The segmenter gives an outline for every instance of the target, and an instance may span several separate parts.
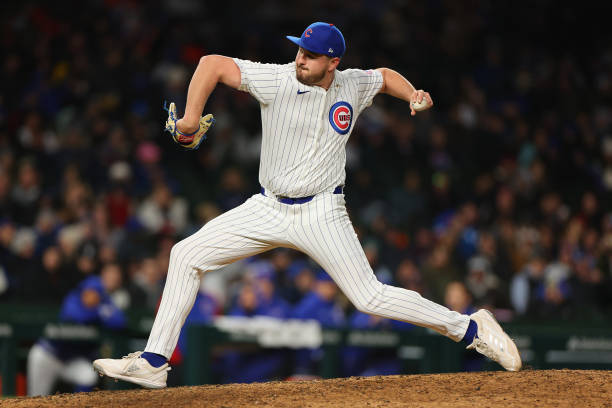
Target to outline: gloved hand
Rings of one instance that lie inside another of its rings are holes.
[[[194,132],[190,134],[185,134],[179,131],[176,125],[178,118],[176,112],[176,107],[174,103],[171,103],[167,109],[164,105],[164,109],[168,112],[168,118],[166,122],[165,129],[167,131],[172,135],[174,141],[185,148],[194,150],[198,148],[201,143],[206,137],[206,133],[210,127],[214,124],[215,120],[212,114],[208,114],[200,118],[199,123],[199,128]]]

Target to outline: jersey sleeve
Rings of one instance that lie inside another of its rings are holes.
[[[360,112],[371,105],[374,97],[378,94],[383,85],[383,78],[381,72],[373,69],[371,70],[349,69],[344,72],[349,75],[356,85],[357,89],[359,105],[359,110]]]
[[[234,61],[240,69],[241,75],[241,82],[238,89],[249,93],[254,97],[262,104],[267,104],[273,101],[279,88],[279,65],[273,64],[267,64],[234,58]]]

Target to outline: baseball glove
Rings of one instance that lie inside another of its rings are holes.
[[[175,142],[185,148],[193,150],[197,149],[203,140],[206,139],[206,133],[210,127],[214,124],[215,120],[212,114],[208,114],[200,118],[199,123],[199,127],[195,132],[188,134],[183,133],[179,131],[176,125],[178,120],[176,112],[176,107],[174,103],[170,103],[168,108],[164,103],[164,108],[168,113],[168,118],[165,125],[165,130],[171,134]]]

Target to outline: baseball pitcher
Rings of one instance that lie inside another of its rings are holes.
[[[521,358],[514,343],[487,310],[480,310],[470,316],[461,314],[423,298],[416,292],[383,284],[377,280],[367,260],[347,213],[343,192],[345,180],[345,146],[358,117],[379,92],[410,102],[411,116],[434,105],[429,93],[415,88],[409,81],[391,68],[337,70],[346,47],[344,38],[339,29],[332,24],[317,22],[307,27],[300,37],[287,36],[299,47],[294,61],[285,65],[267,64],[216,55],[202,57],[189,84],[185,114],[179,120],[174,104],[170,105],[166,128],[178,144],[190,149],[198,148],[214,120],[211,115],[201,116],[209,96],[219,83],[250,93],[260,104],[263,135],[259,176],[261,190],[241,205],[213,219],[191,236],[177,243],[172,249],[167,279],[159,309],[144,352],[135,352],[121,359],[99,359],[92,364],[100,374],[127,381],[149,388],[164,388],[170,367],[167,362],[175,347],[183,323],[194,303],[202,274],[241,259],[278,247],[292,248],[307,254],[324,268],[359,311],[430,328],[455,341],[464,341],[467,345],[501,364],[507,370],[515,371],[521,368]]]

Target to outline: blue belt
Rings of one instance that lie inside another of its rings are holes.
[[[310,196],[297,198],[292,198],[284,196],[279,196],[273,197],[278,201],[282,203],[290,205],[297,204],[302,204],[310,201],[316,196],[314,195]],[[333,194],[343,194],[343,186],[338,186],[333,190]],[[261,186],[261,194],[266,196],[265,189]]]

